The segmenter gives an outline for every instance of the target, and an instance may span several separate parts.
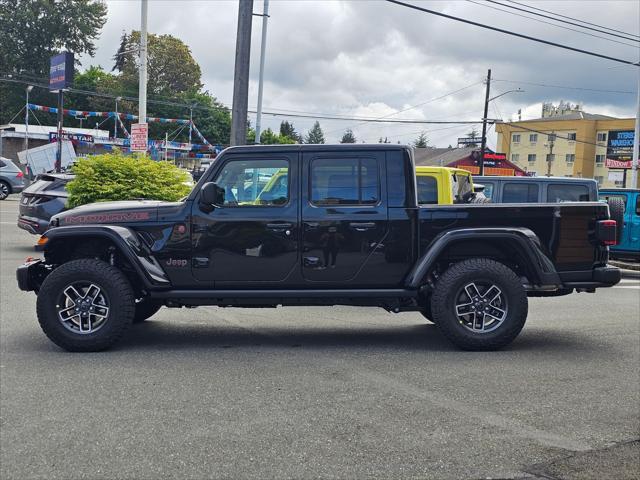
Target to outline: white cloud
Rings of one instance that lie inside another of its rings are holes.
[[[635,96],[601,92],[567,90],[498,81],[511,80],[612,90],[635,91],[635,68],[511,37],[378,1],[272,1],[270,8],[263,108],[373,117],[388,115],[472,84],[478,84],[457,94],[433,101],[389,118],[472,120],[481,119],[485,88],[480,82],[491,67],[493,76],[492,95],[520,86],[526,93],[506,95],[493,103],[489,116],[516,117],[518,109],[523,109],[523,118],[539,116],[541,102],[565,100],[584,105],[586,111],[621,116],[633,116]],[[231,103],[237,20],[237,3],[233,1],[150,1],[149,31],[175,35],[188,45],[202,68],[204,87],[225,103]],[[638,60],[640,50],[554,27],[467,2],[412,1],[425,7],[549,40],[632,60]],[[320,120],[330,141],[337,141],[345,128],[352,127],[359,140],[376,141],[380,136],[409,143],[424,129],[434,145],[446,145],[470,130],[470,126],[432,125],[388,125]],[[542,8],[596,23],[608,24],[620,30],[638,34],[639,3],[622,1],[548,1]],[[84,59],[84,65],[99,64],[110,68],[121,32],[139,28],[140,6],[136,0],[108,1],[109,16],[98,45],[96,59]],[[256,105],[261,21],[256,16],[253,24],[250,96],[250,110]],[[305,132],[314,120],[291,117],[297,129]],[[263,124],[276,130],[282,118],[265,116]],[[261,12],[262,2],[255,0],[254,11]]]

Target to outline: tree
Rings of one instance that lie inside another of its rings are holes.
[[[71,51],[78,58],[80,54],[95,55],[95,43],[106,20],[107,6],[102,0],[59,0],[55,1],[29,0],[0,0],[0,71],[4,74],[10,73],[14,78],[30,80],[36,83],[46,83],[48,78],[50,57],[62,51]],[[2,82],[0,86],[0,123],[7,123],[20,109],[24,103],[24,85]],[[50,101],[51,96],[47,90],[35,89],[31,93],[31,99],[35,102]]]
[[[176,37],[167,34],[163,35],[148,34],[148,79],[147,90],[150,95],[170,95],[199,92],[202,87],[200,67],[191,54],[189,47]],[[120,45],[116,54],[114,69],[120,72],[124,83],[134,86],[138,86],[139,70],[139,57],[137,53],[140,46],[140,31],[133,31],[129,34],[123,34]]]
[[[356,143],[356,138],[353,133],[352,129],[347,129],[344,133],[340,141],[340,143]]]
[[[318,121],[316,121],[313,126],[309,131],[306,137],[305,143],[310,144],[324,144],[325,140],[323,131]]]
[[[466,138],[474,139],[478,138],[479,142],[465,143],[465,146],[470,147],[477,147],[481,140],[479,137],[479,133],[477,129],[474,127],[472,127],[472,130],[466,134]]]
[[[302,138],[297,132],[294,127],[293,123],[289,122],[285,120],[281,122],[280,129],[280,136],[287,137],[294,141],[291,143],[302,143]]]
[[[415,140],[414,145],[415,148],[426,148],[428,145],[428,139],[425,133],[426,132],[421,132],[417,139]]]

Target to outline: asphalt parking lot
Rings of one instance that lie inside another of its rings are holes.
[[[500,352],[472,353],[457,351],[419,314],[390,314],[381,310],[345,307],[242,310],[212,308],[162,310],[150,321],[133,327],[118,348],[98,354],[72,354],[61,351],[42,334],[35,318],[35,295],[17,290],[14,269],[30,254],[36,238],[16,228],[17,197],[0,202],[0,473],[2,479],[57,478],[61,479],[256,478],[435,478],[439,479],[522,478],[638,478],[640,474],[640,277],[630,277],[614,288],[559,298],[531,299],[529,319],[521,336],[508,348]]]

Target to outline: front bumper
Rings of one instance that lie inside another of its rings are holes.
[[[24,291],[37,291],[45,277],[50,273],[51,269],[47,267],[43,260],[37,259],[38,260],[33,260],[19,266],[16,271],[16,277],[19,288]]]

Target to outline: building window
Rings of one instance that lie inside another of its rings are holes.
[[[624,182],[621,180],[615,180],[614,183],[616,187],[620,187],[623,186]]]
[[[604,180],[604,176],[596,176],[594,177],[598,184],[598,188],[599,187],[603,184]]]
[[[519,134],[513,134],[512,138],[512,142],[515,143],[520,143],[521,139],[521,135]]]
[[[530,133],[529,138],[530,143],[536,143],[538,138],[538,135],[536,134],[531,134]]]
[[[565,158],[566,162],[568,165],[572,165],[574,163],[575,159],[575,154],[566,154]]]
[[[527,159],[529,163],[535,163],[537,158],[536,155],[537,154],[528,154],[528,155]]]
[[[596,166],[600,167],[604,165],[605,161],[606,155],[602,154],[597,154],[595,158]]]
[[[606,142],[607,140],[607,133],[605,132],[601,132],[603,133],[597,133],[597,141],[600,142]]]
[[[570,141],[575,141],[576,139],[576,133],[574,132],[572,133],[568,133],[567,140]]]
[[[518,162],[519,160],[519,154],[515,154],[515,153],[511,155],[511,161],[514,162]]]

